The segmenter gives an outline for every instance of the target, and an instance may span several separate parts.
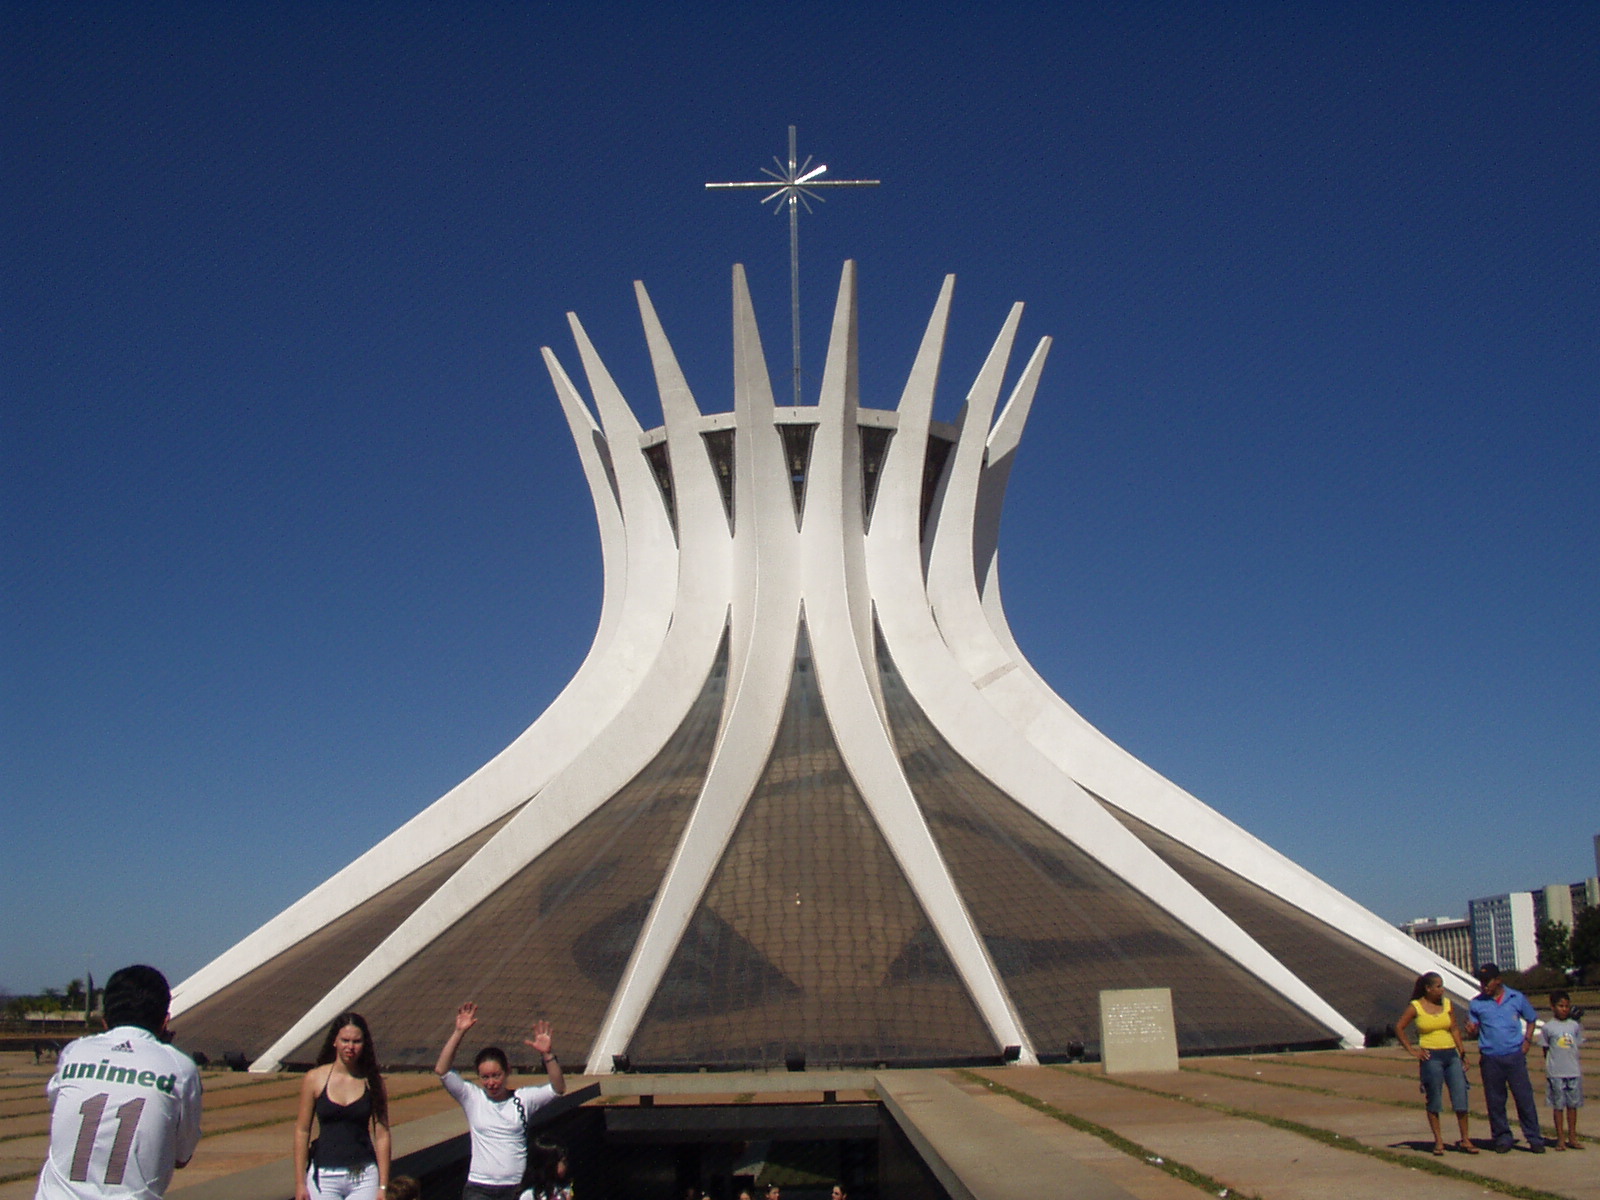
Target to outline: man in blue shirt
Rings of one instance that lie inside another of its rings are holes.
[[[1496,1153],[1508,1153],[1515,1142],[1507,1116],[1507,1091],[1515,1100],[1519,1122],[1530,1151],[1543,1154],[1545,1150],[1525,1059],[1535,1032],[1536,1012],[1523,994],[1504,985],[1499,968],[1493,963],[1485,963],[1474,973],[1480,984],[1481,994],[1470,1002],[1466,1033],[1478,1035],[1482,1083]]]

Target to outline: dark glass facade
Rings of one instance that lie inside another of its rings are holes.
[[[479,1022],[463,1045],[463,1066],[483,1045],[500,1044],[514,1064],[538,1057],[522,1044],[534,1019],[549,1019],[565,1065],[576,1070],[594,1037],[705,776],[718,725],[726,682],[726,643],[682,726],[644,770],[600,807],[352,1006],[368,1016],[382,1059],[390,1065],[431,1066],[450,1031],[455,1008],[468,999],[480,1005]],[[317,1048],[308,1043],[285,1057],[290,1062],[307,1061]]]
[[[1103,989],[1171,987],[1180,1050],[1188,1053],[1258,1046],[1327,1043],[1332,1034],[994,786],[949,747],[910,695],[887,654],[879,650],[886,703],[905,771],[943,854],[1039,1054],[1064,1057],[1075,1042],[1094,1055],[1099,1046],[1099,992]]]
[[[803,628],[790,691],[773,750],[691,924],[627,1050],[635,1069],[657,1066],[781,1066],[789,1055],[804,1054],[809,1066],[995,1057],[999,1052],[845,768],[824,712]]]
[[[241,1053],[253,1061],[414,911],[506,822],[507,816],[445,851],[427,864],[206,999],[174,1020],[175,1042],[189,1053],[201,1052],[219,1061],[224,1054]]]
[[[1356,941],[1346,934],[1222,866],[1197,851],[1102,801],[1110,812],[1182,876],[1361,1031],[1381,1031],[1396,1020],[1408,1001],[1415,977],[1410,971]]]

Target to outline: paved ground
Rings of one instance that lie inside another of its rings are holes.
[[[1412,1061],[1398,1050],[1185,1060],[1178,1074],[1105,1078],[1097,1066],[1002,1068],[971,1072],[897,1072],[883,1078],[882,1095],[898,1094],[974,1195],[991,1200],[1022,1194],[1063,1196],[1067,1188],[1041,1193],[1021,1164],[1049,1160],[1053,1172],[1072,1162],[1082,1168],[1080,1194],[1156,1200],[1192,1200],[1226,1191],[1230,1200],[1407,1200],[1494,1195],[1600,1200],[1600,1103],[1583,1111],[1584,1152],[1432,1155]],[[285,1162],[299,1077],[207,1073],[206,1139],[193,1165],[175,1178],[173,1195],[249,1169]],[[0,1065],[0,1200],[28,1200],[45,1144],[43,1085],[51,1067],[33,1065],[31,1055],[3,1054]],[[454,1106],[430,1075],[402,1074],[390,1077],[397,1137],[442,1129]],[[738,1094],[669,1096],[672,1076],[660,1082],[656,1102],[743,1102],[764,1089],[759,1077],[741,1077]],[[629,1105],[647,1084],[630,1076],[604,1102]],[[1583,1056],[1592,1094],[1600,1091],[1600,1041]],[[1486,1147],[1488,1130],[1480,1093],[1474,1088],[1474,1136]],[[679,1086],[704,1090],[726,1081],[680,1075]],[[794,1087],[795,1076],[771,1076],[773,1089]]]

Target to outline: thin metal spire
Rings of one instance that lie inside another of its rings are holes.
[[[787,204],[789,222],[793,367],[793,402],[797,407],[801,402],[798,229],[798,206],[804,206],[811,213],[808,197],[820,203],[825,201],[814,189],[865,187],[879,186],[879,180],[827,180],[819,178],[829,169],[825,164],[812,165],[812,156],[807,156],[803,163],[797,162],[796,127],[788,126],[788,165],[773,156],[776,169],[760,168],[768,180],[739,182],[708,182],[705,188],[713,190],[740,189],[772,189],[769,195],[762,197],[762,203],[773,202],[775,215]]]

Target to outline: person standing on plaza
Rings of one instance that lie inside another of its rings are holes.
[[[192,1059],[165,1042],[171,995],[166,978],[152,966],[133,965],[113,973],[103,993],[105,1032],[76,1040],[59,1053],[57,1069],[47,1086],[51,1115],[49,1153],[39,1177],[35,1200],[98,1200],[102,1198],[161,1198],[175,1169],[186,1166],[199,1143],[202,1090],[199,1071]]]
[[[1584,1040],[1581,1022],[1573,1018],[1570,994],[1563,989],[1550,993],[1552,1017],[1539,1031],[1539,1042],[1544,1050],[1548,1101],[1553,1110],[1556,1134],[1553,1149],[1583,1150],[1576,1131],[1577,1110],[1584,1102],[1582,1074],[1579,1052]]]
[[[1418,1059],[1428,1121],[1434,1138],[1433,1155],[1445,1154],[1445,1145],[1441,1123],[1443,1093],[1447,1087],[1459,1127],[1458,1148],[1467,1153],[1479,1153],[1469,1138],[1468,1091],[1461,1031],[1452,1002],[1445,994],[1441,976],[1430,971],[1417,979],[1410,1002],[1397,1019],[1395,1029],[1397,1039],[1406,1050]],[[1414,1022],[1419,1036],[1416,1047],[1410,1043],[1405,1032]]]
[[[359,1013],[346,1012],[333,1019],[314,1066],[303,1079],[293,1144],[296,1200],[379,1200],[388,1185],[391,1162],[391,1142],[386,1089],[368,1024]],[[310,1137],[314,1117],[319,1131],[315,1142]]]
[[[1467,1033],[1479,1036],[1480,1072],[1496,1153],[1508,1153],[1515,1143],[1507,1115],[1507,1093],[1515,1101],[1519,1122],[1531,1153],[1544,1153],[1545,1148],[1525,1059],[1535,1033],[1536,1012],[1523,994],[1505,985],[1498,965],[1486,962],[1473,973],[1480,983],[1481,993],[1470,1002]]]
[[[471,1133],[471,1158],[462,1200],[515,1200],[520,1195],[527,1162],[527,1123],[532,1113],[565,1092],[564,1074],[554,1051],[550,1024],[542,1019],[534,1024],[532,1037],[523,1043],[540,1053],[549,1081],[545,1086],[508,1089],[509,1063],[503,1051],[495,1046],[478,1051],[475,1062],[482,1091],[465,1082],[451,1067],[464,1035],[476,1024],[477,1005],[469,1001],[458,1008],[454,1030],[439,1054],[434,1070],[444,1087],[463,1109]]]

